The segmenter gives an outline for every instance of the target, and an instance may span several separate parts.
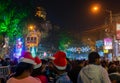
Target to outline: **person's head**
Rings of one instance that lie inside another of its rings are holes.
[[[42,74],[42,63],[41,59],[37,56],[33,59],[35,59],[36,66],[35,64],[33,71],[31,75],[34,77],[35,77]]]
[[[27,73],[29,73],[29,75],[32,73],[33,69],[33,64],[26,63],[24,62],[20,62],[17,66],[16,68],[14,77],[20,76],[21,75],[26,72]]]
[[[82,67],[83,67],[85,63],[84,62],[83,60],[79,60],[78,63],[79,66]]]
[[[31,76],[36,77],[42,74],[41,70],[42,72],[42,67],[43,66],[39,67],[35,69],[34,68],[31,74]]]
[[[24,74],[30,75],[32,73],[33,67],[36,63],[35,63],[34,59],[31,54],[30,52],[25,52],[20,59],[20,61],[18,62],[20,62],[17,67],[16,70],[16,74],[15,75],[16,77],[21,75]]]
[[[110,66],[108,69],[108,73],[111,74],[109,73],[113,73],[117,72],[117,67],[115,66]]]
[[[5,58],[5,61],[10,62],[10,58]]]
[[[120,66],[115,67],[117,68],[117,72],[120,73]]]
[[[1,59],[0,57],[0,62],[3,61],[2,57]]]
[[[89,64],[95,64],[99,65],[100,63],[100,55],[96,52],[91,52],[88,56]]]
[[[55,53],[53,57],[54,57],[54,59],[52,63],[53,64],[55,69],[58,71],[64,72],[66,69],[67,65],[66,54],[64,52],[60,51],[59,51]]]
[[[19,59],[19,62],[23,62],[35,65],[36,63],[35,64],[35,59],[33,58],[31,53],[29,52],[25,52],[21,55],[23,56]]]

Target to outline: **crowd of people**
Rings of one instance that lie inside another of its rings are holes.
[[[9,66],[10,70],[10,72],[8,76],[7,75],[7,80],[2,79],[1,82],[4,83],[25,83],[23,82],[30,83],[120,83],[120,63],[119,61],[115,61],[101,60],[100,55],[96,52],[91,52],[88,56],[88,60],[76,60],[72,61],[67,58],[65,52],[61,51],[57,51],[54,55],[50,57],[46,60],[40,59],[37,55],[36,57],[32,57],[32,55],[30,52],[26,52],[22,53],[22,57],[18,60],[16,59],[12,61],[11,62],[10,58],[6,58],[4,61],[1,57],[0,62],[0,67],[3,66]]]

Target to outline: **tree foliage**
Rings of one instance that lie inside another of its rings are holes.
[[[14,40],[14,38],[20,37],[24,35],[23,32],[24,28],[25,29],[24,25],[25,27],[25,21],[27,20],[26,18],[30,15],[30,11],[32,10],[28,9],[28,7],[26,7],[31,5],[29,3],[27,6],[22,4],[22,3],[19,2],[21,1],[11,0],[0,0],[0,34],[2,35],[7,36],[11,39],[9,40]]]
[[[59,42],[59,49],[65,51],[66,51],[66,50],[69,46],[70,45],[71,45],[73,41],[71,36],[68,34],[64,32],[62,32],[61,34],[60,32],[59,39],[60,37]]]

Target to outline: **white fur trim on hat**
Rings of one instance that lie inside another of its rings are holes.
[[[51,56],[49,56],[48,59],[55,60],[55,57]]]
[[[40,67],[41,67],[42,63],[38,64],[37,63],[34,67],[34,69],[36,69]]]
[[[57,69],[60,70],[65,70],[66,68],[66,66],[61,67],[63,66],[58,66],[54,64]]]
[[[31,64],[36,65],[36,64],[33,60],[22,57],[20,60],[20,62],[23,62]]]

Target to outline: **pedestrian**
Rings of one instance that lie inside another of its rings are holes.
[[[55,53],[53,57],[54,57],[53,62],[52,61],[53,67],[55,69],[53,69],[57,74],[56,79],[55,77],[54,83],[72,83],[72,82],[67,74],[66,69],[67,65],[66,54],[64,52],[60,51],[59,51]]]
[[[91,52],[88,56],[89,64],[82,68],[78,76],[77,83],[111,83],[110,79],[109,78],[107,70],[100,65],[100,55],[96,52]]]
[[[80,71],[83,67],[84,65],[84,60],[80,60],[79,62],[77,59],[76,64],[76,66],[72,68],[70,72],[68,72],[68,76],[69,76],[73,83],[77,83],[77,78]]]
[[[34,67],[33,71],[31,75],[32,76],[42,81],[40,82],[42,83],[48,83],[48,81],[47,77],[45,73],[46,64],[42,64],[42,60],[37,56],[35,58],[36,65]]]
[[[20,63],[17,65],[15,73],[11,78],[7,80],[7,83],[41,83],[41,81],[34,78],[35,77],[30,76],[33,70],[33,66],[35,65],[34,58],[32,56],[30,52],[26,52],[22,55],[24,56],[20,59]]]

